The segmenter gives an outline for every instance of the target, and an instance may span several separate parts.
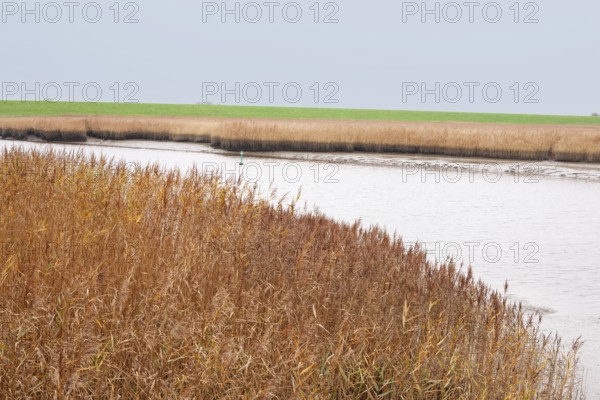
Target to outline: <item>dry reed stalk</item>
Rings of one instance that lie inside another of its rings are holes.
[[[543,399],[581,399],[576,366],[578,342],[566,353],[558,340],[540,334],[536,322],[520,309],[453,264],[432,265],[419,247],[407,249],[401,241],[378,229],[337,223],[321,215],[272,206],[256,197],[254,189],[220,181],[193,171],[186,175],[152,166],[131,168],[76,154],[14,150],[3,150],[0,160],[0,397],[49,399],[94,398],[264,398]]]
[[[29,134],[34,134],[48,140],[85,140],[86,135],[106,139],[135,139],[210,142],[212,146],[228,150],[267,151],[289,150],[296,151],[348,151],[389,152],[514,159],[600,162],[600,128],[596,126],[550,125],[530,125],[378,121],[316,120],[221,119],[217,118],[90,116],[67,116],[63,117],[36,117],[0,118],[0,132],[3,137],[25,138]]]

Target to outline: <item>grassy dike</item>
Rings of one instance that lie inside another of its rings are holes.
[[[39,102],[29,102],[9,101],[0,103],[0,116],[51,116],[74,115],[100,115],[145,116],[195,117],[241,118],[305,119],[329,119],[395,121],[426,122],[457,122],[527,124],[591,125],[600,125],[600,118],[588,116],[574,116],[472,113],[381,110],[308,108],[240,106],[204,105],[146,104],[95,103]]]
[[[432,265],[422,250],[406,248],[401,241],[378,229],[337,223],[325,216],[267,204],[253,190],[192,171],[187,175],[150,166],[129,170],[100,159],[86,159],[80,155],[4,149],[0,159],[0,397],[48,399],[89,398],[255,398],[472,399],[580,399],[576,360],[578,342],[564,352],[559,340],[543,336],[537,329],[537,317],[527,317],[525,312],[453,264]]]

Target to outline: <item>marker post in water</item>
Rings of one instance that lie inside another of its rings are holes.
[[[242,166],[244,165],[244,153],[242,150],[240,153],[240,161],[239,165]]]

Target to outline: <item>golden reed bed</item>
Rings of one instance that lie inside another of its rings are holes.
[[[0,398],[13,399],[255,399],[395,399],[418,400],[483,399],[530,399],[557,400],[581,398],[576,367],[577,341],[564,352],[559,340],[541,335],[534,319],[480,282],[453,264],[432,265],[420,249],[407,249],[401,241],[380,230],[337,223],[316,213],[299,213],[258,199],[251,188],[228,184],[194,170],[187,176],[150,166],[132,169],[79,155],[4,150],[0,158]]]
[[[107,139],[142,139],[204,142],[225,150],[270,151],[280,150],[325,152],[346,151],[389,152],[535,160],[600,162],[600,126],[550,125],[532,125],[379,121],[242,119],[231,118],[87,116],[66,116],[62,117],[40,117],[0,118],[0,132],[2,137],[25,138],[29,135],[35,135],[50,141],[83,141],[89,136]]]

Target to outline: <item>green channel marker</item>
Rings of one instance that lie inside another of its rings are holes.
[[[244,153],[242,150],[240,153],[240,157],[241,157],[239,165],[242,166],[244,165]]]

